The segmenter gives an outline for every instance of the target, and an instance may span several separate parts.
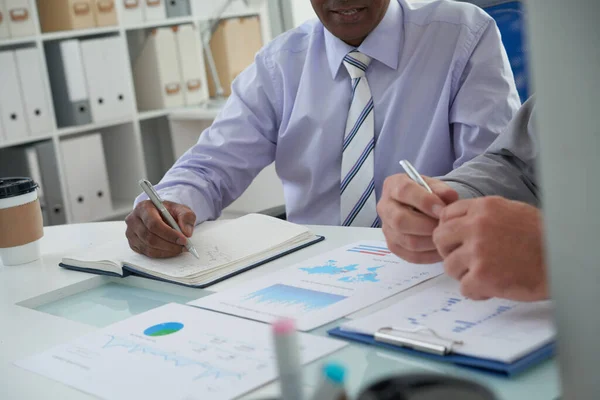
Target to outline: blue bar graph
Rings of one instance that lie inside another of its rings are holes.
[[[254,301],[255,303],[282,307],[298,307],[307,312],[318,310],[326,307],[345,299],[345,296],[316,291],[282,284],[277,284],[249,294],[243,299],[246,301]]]

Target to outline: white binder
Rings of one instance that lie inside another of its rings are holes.
[[[125,53],[119,37],[99,38],[101,39],[84,40],[80,42],[82,56],[89,93],[92,115],[95,122],[113,120],[133,114],[132,100],[127,92],[127,78],[125,74],[127,67],[124,57]]]
[[[134,78],[138,108],[142,111],[175,107],[184,105],[184,100],[181,82],[181,77],[175,38],[173,28],[160,28],[152,31],[146,40],[142,50],[134,65]]]
[[[60,127],[86,124],[92,122],[88,93],[84,69],[81,54],[80,45],[78,40],[66,40],[55,43],[50,43],[46,48],[46,54],[48,65],[48,69],[58,126]]]
[[[135,111],[135,105],[133,96],[130,85],[130,78],[128,72],[130,69],[129,62],[126,57],[127,51],[124,47],[123,39],[119,37],[112,37],[103,40],[102,45],[107,63],[107,71],[109,71],[110,76],[109,95],[108,100],[111,114],[115,118],[119,118],[133,115]]]
[[[28,130],[19,83],[19,79],[14,51],[5,51],[0,53],[0,116],[7,140],[13,140],[22,138],[28,136]]]
[[[26,116],[30,135],[37,135],[53,131],[53,122],[50,114],[49,97],[44,79],[44,74],[37,48],[24,48],[15,51],[17,67],[19,74],[19,80],[23,97]]]
[[[237,15],[248,14],[251,10],[251,8],[247,6],[243,0],[233,0],[221,16],[217,14],[223,9],[223,7],[228,0],[192,0],[192,3],[194,15],[211,19],[221,17],[227,17]]]
[[[104,156],[101,133],[92,133],[79,137],[66,139],[61,141],[61,148],[63,167],[68,195],[68,200],[71,210],[72,222],[87,222],[103,218],[109,215],[112,210],[107,170]]]
[[[111,95],[111,85],[112,85],[109,66],[109,60],[106,60],[106,55],[103,44],[104,39],[95,39],[91,40],[84,40],[80,42],[81,54],[89,95],[92,118],[94,122],[113,120],[112,109],[109,104]]]
[[[7,11],[8,23],[9,31],[12,37],[16,37],[31,36],[35,35],[35,25],[33,19],[32,9],[30,0],[5,0]]]
[[[118,0],[121,8],[120,18],[121,18],[123,24],[128,26],[135,25],[143,23],[145,19],[144,14],[144,8],[143,4],[146,0]]]
[[[145,18],[147,21],[158,20],[162,20],[166,19],[166,13],[165,0],[143,0]]]
[[[0,0],[0,40],[5,39],[10,37],[10,33],[8,27],[8,16],[6,7],[5,0]]]
[[[194,25],[191,24],[187,25],[181,25],[176,32],[177,46],[182,79],[182,88],[186,105],[196,105],[208,100],[208,89],[206,83],[206,74],[204,62],[204,58],[202,54],[202,45],[199,34]]]
[[[61,181],[59,177],[57,162],[58,163],[55,151],[54,144],[51,140],[45,140],[34,145],[37,155],[37,160],[39,167],[43,189],[44,201],[45,201],[47,213],[46,213],[48,225],[58,225],[66,223],[66,214],[61,189]]]

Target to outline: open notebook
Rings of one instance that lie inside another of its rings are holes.
[[[189,286],[202,288],[325,239],[315,235],[305,227],[275,218],[258,214],[250,214],[233,220],[220,221],[209,226],[198,225],[191,239],[199,254],[200,260],[187,252],[170,259],[154,259],[138,254],[131,250],[125,237],[63,257],[60,267],[82,271],[123,277],[130,274],[134,274]]]

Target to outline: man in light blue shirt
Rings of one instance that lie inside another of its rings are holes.
[[[375,207],[386,177],[400,172],[399,159],[409,159],[422,174],[433,176],[443,175],[483,152],[510,121],[520,104],[511,69],[495,23],[484,11],[470,4],[444,1],[416,5],[404,0],[311,0],[319,18],[279,36],[258,53],[254,63],[234,81],[230,98],[212,126],[201,134],[198,143],[181,157],[156,187],[187,236],[191,235],[195,223],[217,218],[222,210],[239,197],[263,168],[273,162],[283,184],[288,220],[305,224],[380,226]],[[145,197],[139,196],[134,212],[127,219],[127,236],[133,250],[154,257],[169,257],[181,252],[186,239],[167,225]]]

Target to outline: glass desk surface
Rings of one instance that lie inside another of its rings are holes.
[[[541,364],[514,378],[506,378],[467,369],[448,364],[431,361],[357,343],[352,344],[324,359],[341,363],[348,368],[348,389],[351,396],[355,396],[368,385],[378,380],[393,375],[419,372],[447,374],[477,381],[482,383],[494,391],[500,399],[552,400],[558,397],[559,385],[553,359]],[[171,302],[183,304],[197,298],[211,293],[205,290],[191,290],[183,287],[174,289],[172,284],[153,282],[151,288],[143,287],[134,283],[138,280],[149,282],[143,278],[127,278],[107,282],[96,287],[41,305],[34,307],[38,311],[101,328]],[[307,391],[315,387],[323,359],[305,367],[305,387]],[[243,399],[258,399],[273,395],[272,383],[270,389],[265,389],[246,395]],[[310,332],[314,334],[327,337],[327,330],[339,326],[344,320],[339,320]],[[160,290],[164,287],[170,290]]]

